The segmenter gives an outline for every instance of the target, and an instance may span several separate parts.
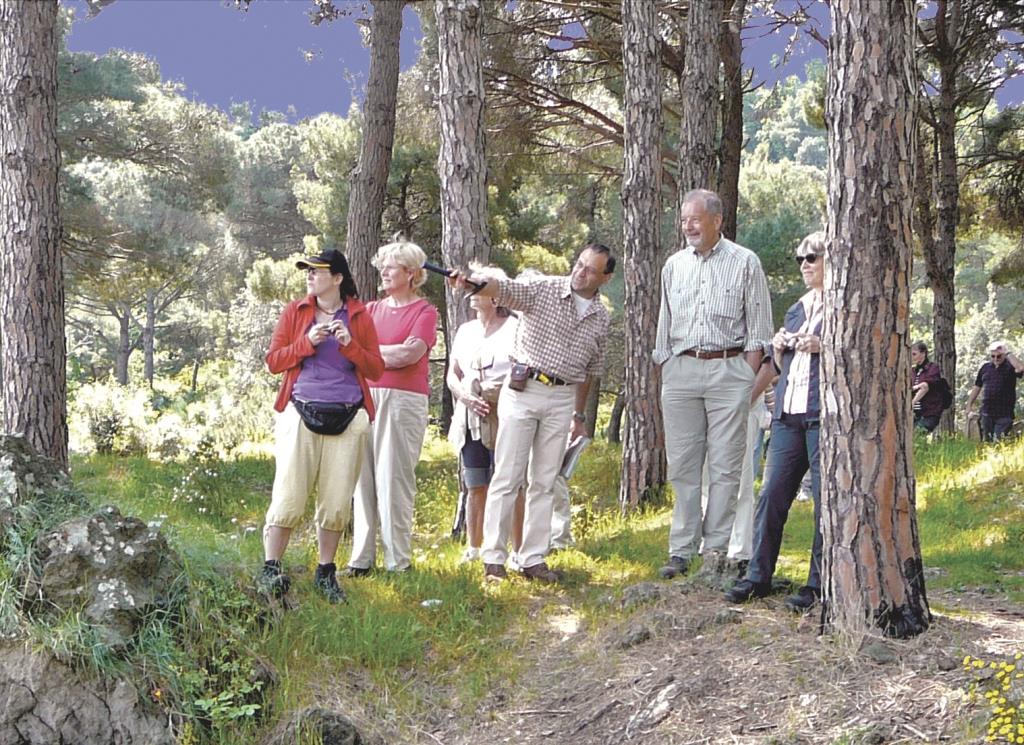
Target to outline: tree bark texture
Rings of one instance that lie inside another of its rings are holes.
[[[823,588],[830,621],[841,628],[860,629],[873,624],[890,636],[907,637],[924,631],[932,620],[926,599],[916,515],[910,407],[909,304],[917,90],[913,64],[914,0],[833,0],[830,9],[833,27],[830,43],[827,112],[829,128],[828,223],[829,248],[825,276],[825,317],[822,348],[822,472]]]
[[[718,177],[718,190],[723,202],[724,210],[722,232],[728,239],[735,240],[737,227],[738,188],[741,156],[743,144],[743,106],[744,84],[741,60],[742,47],[741,34],[746,13],[746,0],[728,0],[720,40],[724,88],[722,96],[722,131]]]
[[[661,209],[661,165],[660,154],[662,130],[660,41],[655,0],[623,0],[624,136],[624,164],[622,184],[623,220],[623,257],[625,297],[625,383],[626,419],[619,501],[623,511],[634,509],[653,491],[665,482],[664,434],[659,403],[660,369],[652,362],[650,351],[654,346],[659,300],[659,229]]]
[[[371,300],[376,296],[377,273],[370,262],[380,244],[381,219],[385,201],[393,150],[399,70],[399,48],[404,0],[374,0],[370,34],[371,54],[364,108],[361,149],[358,166],[352,173],[346,236],[346,254],[360,297]]]
[[[35,449],[68,467],[68,434],[66,416],[66,355],[64,325],[64,289],[60,248],[62,232],[58,198],[60,155],[57,140],[57,102],[58,4],[56,0],[0,0],[0,215],[0,361],[2,365],[3,424],[5,433],[22,433]]]
[[[449,267],[464,267],[472,259],[486,264],[490,255],[490,240],[487,223],[487,202],[482,49],[483,13],[480,0],[435,0],[439,50],[439,83],[438,98],[441,138],[438,160],[442,230],[441,245],[443,261]],[[453,334],[469,316],[469,305],[446,286],[449,326]]]
[[[682,200],[687,191],[698,188],[717,190],[717,143],[719,100],[720,35],[723,15],[723,0],[703,0],[690,3],[687,13],[683,75],[680,80],[680,94],[681,106],[677,188],[677,215],[681,214]],[[677,217],[677,242],[682,246],[683,234]]]

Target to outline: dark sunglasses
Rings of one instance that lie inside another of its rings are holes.
[[[1003,359],[1004,355],[1002,354],[993,354],[989,356],[994,360],[999,360]]]
[[[818,254],[810,254],[806,255],[798,255],[794,257],[796,262],[800,266],[805,261],[810,264],[814,264],[818,258]]]

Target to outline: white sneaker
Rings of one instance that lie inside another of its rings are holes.
[[[459,561],[460,564],[465,564],[479,561],[480,557],[480,552],[478,548],[472,547],[467,547],[463,553]]]

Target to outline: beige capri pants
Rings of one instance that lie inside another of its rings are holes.
[[[266,516],[266,525],[293,529],[301,523],[308,497],[316,487],[317,495],[314,523],[320,528],[341,533],[348,525],[354,488],[361,466],[363,443],[369,428],[369,418],[365,409],[359,410],[343,434],[327,436],[314,433],[305,426],[291,402],[277,416],[275,431],[275,454],[276,468],[270,507]]]

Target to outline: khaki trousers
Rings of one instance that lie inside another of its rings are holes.
[[[421,451],[428,419],[428,398],[425,394],[385,388],[370,388],[377,414],[365,443],[363,461],[355,491],[353,525],[353,546],[349,566],[368,569],[374,565],[376,553],[376,535],[379,528],[385,568],[390,571],[407,569],[411,562],[411,542],[414,502],[416,490],[415,469]]]
[[[529,379],[523,392],[503,387],[498,406],[499,424],[495,453],[495,471],[489,488],[484,519],[484,531],[481,556],[484,563],[503,565],[507,558],[512,514],[516,495],[521,485],[528,480],[526,495],[522,545],[519,552],[519,564],[523,569],[541,563],[548,552],[551,538],[553,487],[564,456],[566,439],[575,399],[575,385],[547,386]]]
[[[755,496],[754,491],[754,465],[753,458],[758,438],[763,438],[765,432],[761,429],[759,417],[760,402],[751,408],[747,425],[746,451],[744,457],[733,525],[728,548],[728,559],[750,560],[753,546],[753,529]],[[702,506],[706,512],[709,496],[709,486],[710,482],[707,459],[705,461],[702,483]]]
[[[750,395],[755,374],[742,354],[726,359],[702,360],[677,354],[663,364],[661,398],[665,429],[668,477],[676,497],[669,537],[669,555],[689,559],[698,552],[702,538],[705,550],[727,551],[733,525],[746,445]],[[702,515],[701,502],[702,469],[707,457],[709,493],[707,508]]]
[[[353,491],[361,463],[363,443],[370,424],[366,410],[360,410],[343,433],[331,436],[316,434],[305,426],[290,401],[285,410],[276,415],[275,430],[275,475],[270,506],[265,521],[266,526],[294,528],[301,523],[307,499],[316,487],[317,494],[315,524],[324,529],[340,532],[348,526]]]

